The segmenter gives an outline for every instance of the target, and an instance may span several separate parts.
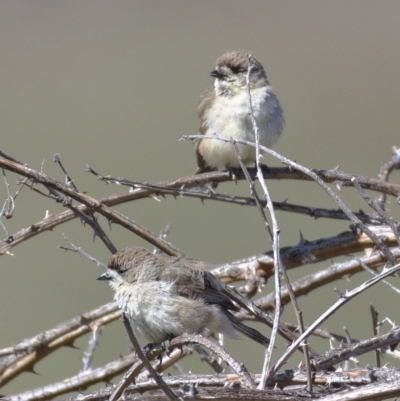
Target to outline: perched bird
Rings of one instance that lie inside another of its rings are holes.
[[[148,346],[165,342],[184,333],[202,333],[206,328],[214,332],[223,333],[232,338],[236,338],[235,330],[245,335],[264,346],[268,346],[269,340],[256,330],[247,326],[238,320],[231,312],[239,310],[228,297],[222,293],[223,283],[211,273],[205,270],[212,267],[206,263],[183,257],[173,257],[165,255],[154,255],[144,248],[140,247],[127,247],[112,255],[106,272],[100,276],[98,280],[109,280],[111,286],[115,292],[115,299],[120,307],[128,316],[132,324],[134,332],[141,335],[151,342]]]
[[[277,142],[282,132],[284,124],[283,110],[277,97],[273,92],[261,63],[254,57],[244,50],[233,50],[225,53],[216,60],[216,67],[210,74],[215,78],[214,87],[210,87],[201,95],[198,107],[198,113],[200,121],[199,133],[203,135],[216,135],[255,142],[255,136],[250,114],[247,78],[249,66],[251,66],[249,78],[253,115],[259,131],[261,145],[270,147]],[[196,153],[198,168],[197,173],[223,169],[230,169],[240,167],[236,153],[231,143],[213,139],[202,139],[196,142]],[[255,162],[255,148],[241,144],[237,144],[245,164]]]

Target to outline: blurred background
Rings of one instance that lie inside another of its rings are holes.
[[[226,50],[244,48],[259,58],[285,110],[286,124],[283,136],[274,150],[311,168],[329,169],[337,167],[349,173],[376,176],[381,166],[392,157],[392,145],[399,146],[400,62],[400,2],[363,0],[326,2],[311,0],[306,2],[225,0],[201,2],[179,0],[161,1],[32,1],[10,0],[0,2],[0,139],[1,150],[60,180],[65,178],[51,158],[57,152],[77,187],[95,198],[121,192],[123,188],[101,183],[84,171],[87,164],[101,174],[153,183],[190,175],[197,169],[192,143],[178,141],[182,135],[197,133],[198,123],[196,109],[199,94],[213,82],[209,74],[214,67],[216,58]],[[91,230],[75,220],[12,249],[13,256],[1,256],[0,305],[0,347],[8,346],[111,300],[113,295],[110,288],[96,279],[103,270],[81,256],[59,250],[57,245],[67,245],[62,233],[106,264],[110,255],[100,241],[94,240]],[[157,234],[170,222],[174,225],[167,239],[188,256],[217,264],[271,250],[257,209],[185,198],[161,198],[161,203],[150,199],[119,206],[119,210]],[[396,319],[398,299],[378,285],[345,307],[327,321],[323,328],[340,331],[345,325],[355,339],[372,335],[368,308],[371,301],[383,315]],[[59,351],[34,368],[39,375],[25,374],[2,389],[1,394],[10,394],[56,381],[77,373],[81,366],[82,352],[68,349]],[[309,241],[348,230],[349,223],[304,217],[278,212],[282,246],[295,245],[299,240],[299,232]],[[13,219],[4,222],[9,235],[41,220],[47,211],[54,214],[63,210],[61,206],[25,189],[19,197]],[[268,182],[273,199],[312,206],[337,207],[314,183]],[[123,324],[117,322],[104,330],[94,361],[98,367],[128,350]],[[299,299],[307,325],[336,300],[333,286]],[[263,350],[242,340],[227,343],[227,350],[246,364],[252,372],[261,372]],[[109,236],[118,248],[129,245],[145,245],[143,241],[117,226],[113,226]],[[343,189],[340,194],[353,210],[368,209],[354,189]],[[218,191],[249,196],[248,184],[222,183]],[[362,276],[333,285],[340,290],[352,289],[369,276]],[[325,263],[289,272],[293,280],[330,264]],[[193,356],[185,367],[195,373],[209,371]],[[388,205],[390,215],[399,216],[397,201],[391,198]],[[284,320],[293,320],[292,307],[285,308]],[[318,342],[314,346],[323,353],[329,345]],[[85,337],[75,344],[84,350],[88,341]],[[278,161],[266,156],[268,166],[279,166]],[[7,174],[15,192],[17,177]],[[0,188],[1,202],[7,195],[3,184]],[[294,367],[298,360],[296,356],[286,367]],[[263,293],[271,291],[273,283],[268,283]],[[281,354],[285,344],[279,343],[277,355]],[[256,325],[268,335],[269,329]],[[108,231],[106,221],[99,220]]]

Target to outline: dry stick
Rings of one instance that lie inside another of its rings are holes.
[[[27,177],[19,183],[19,187],[14,196],[12,196],[10,190],[10,186],[6,176],[5,169],[2,169],[4,179],[7,192],[7,198],[4,203],[2,210],[0,212],[0,223],[3,228],[7,238],[10,238],[8,231],[2,221],[2,215],[7,219],[12,218],[13,213],[15,208],[15,200],[28,180]]]
[[[65,217],[66,212],[62,212],[57,215],[54,215],[32,225],[30,228],[22,230],[18,233],[11,236],[7,236],[6,240],[0,241],[0,253],[2,248],[8,248],[21,242],[25,239],[28,239],[37,233],[52,228],[70,219]],[[315,218],[320,217],[343,219],[349,220],[343,212],[335,210],[327,210],[323,209],[289,204],[286,202],[279,203],[273,202],[274,209],[298,213],[306,214]],[[207,195],[203,192],[193,192],[186,190],[182,195],[204,199],[210,199],[243,205],[255,206],[255,199],[227,195],[211,194]],[[152,189],[158,188],[157,191],[162,194],[170,194],[174,195],[182,194],[182,189],[164,189],[161,187],[151,186],[145,183],[141,184],[143,188]],[[382,224],[382,220],[362,213],[354,213],[362,222],[373,224]],[[87,207],[77,206],[76,209],[83,212],[87,211]],[[49,196],[34,188],[32,189],[44,196]],[[263,206],[266,206],[266,201],[260,200]],[[60,198],[56,196],[56,202]],[[126,181],[127,186],[130,181]],[[68,201],[65,202],[68,207]],[[110,247],[111,253],[114,253]],[[114,178],[109,181],[113,182]],[[55,197],[50,198],[54,200]]]
[[[243,206],[257,206],[254,198],[245,197],[201,191],[188,188],[171,188],[120,178],[104,177],[94,173],[100,180],[117,185],[127,186],[142,190],[152,190],[158,195],[171,195],[175,197],[182,196],[196,198],[203,200],[211,200],[235,204]],[[345,220],[349,220],[346,214],[339,210],[331,210],[315,207],[310,207],[293,204],[284,201],[282,202],[272,202],[274,209],[306,215],[317,218],[328,218]],[[368,215],[363,212],[353,212],[362,222],[379,225],[384,221],[375,215]],[[260,199],[259,201],[263,207],[267,207],[267,201]]]
[[[365,191],[360,185],[355,177],[352,180],[356,188],[359,192],[361,196],[366,202],[384,221],[391,229],[395,236],[399,245],[400,245],[399,227],[398,226],[381,208],[376,201],[374,201],[369,197]]]
[[[362,259],[356,258],[352,260],[334,264],[326,269],[310,274],[293,282],[292,286],[297,297],[307,295],[312,291],[347,276],[351,276],[362,270],[362,267],[372,273],[371,274],[376,275],[376,272],[367,267],[367,263],[371,266],[381,266],[385,261],[381,253],[377,253],[370,256],[364,256]],[[274,293],[270,293],[257,300],[256,305],[263,310],[273,310],[274,306]],[[286,288],[282,288],[282,302],[284,306],[289,302],[289,296]],[[393,251],[396,257],[400,258],[400,249],[396,247]],[[398,293],[400,292],[389,283],[382,279],[382,283],[389,285]],[[240,318],[245,319],[248,317],[241,314],[238,314]]]
[[[400,149],[393,146],[392,149],[394,154],[391,161],[387,162],[382,166],[377,177],[383,181],[387,182],[391,173],[395,169],[400,169]],[[379,206],[383,211],[385,207],[386,197],[386,193],[381,193],[376,196],[375,201]]]
[[[341,187],[353,187],[352,178],[356,177],[358,181],[363,188],[393,196],[400,197],[400,184],[389,183],[373,178],[357,175],[344,173],[335,169],[327,170],[313,169],[313,172],[319,176],[324,181],[328,183],[340,184]],[[206,173],[184,177],[170,181],[161,182],[155,185],[165,188],[187,188],[205,185],[211,181],[218,183],[232,181],[232,177],[229,172],[223,171],[215,171]],[[313,178],[302,172],[288,167],[283,167],[279,168],[270,168],[264,172],[264,178],[272,180],[287,180],[314,181]],[[154,191],[146,191],[140,190],[128,192],[124,194],[124,199],[120,199],[120,195],[111,195],[101,200],[109,206],[113,206],[118,203],[144,198],[152,195]],[[202,139],[205,135],[185,135],[180,140],[195,139]],[[99,180],[108,181],[109,177],[100,176],[89,167],[87,171],[96,175]],[[256,171],[250,167],[248,170],[252,177],[256,177]],[[122,178],[116,182],[124,186],[125,180]],[[236,179],[245,179],[239,171]],[[0,168],[3,162],[0,158]],[[226,142],[228,137],[223,137]],[[140,182],[135,183],[140,187]],[[210,136],[215,139],[216,135]],[[237,143],[241,143],[238,139]]]
[[[258,202],[258,198],[251,180],[248,178],[253,195],[256,201],[265,225],[266,225],[273,251],[274,261],[274,271],[275,303],[274,320],[271,335],[271,341],[265,355],[262,372],[262,377],[258,389],[265,390],[267,379],[269,375],[272,353],[275,343],[281,315],[281,285],[280,276],[283,270],[282,263],[280,256],[280,241],[279,243],[280,232],[269,192],[266,186],[261,166],[260,142],[259,131],[257,124],[254,117],[254,112],[252,102],[250,83],[250,75],[252,68],[251,53],[248,58],[248,71],[246,77],[246,82],[248,97],[249,114],[252,124],[253,131],[255,136],[256,150],[256,161],[257,177],[263,189],[267,202],[267,207],[271,216],[272,226],[272,232],[260,203]],[[241,161],[242,169],[246,176],[250,175]],[[235,143],[235,149],[239,149]]]
[[[274,251],[275,282],[275,291],[276,295],[275,299],[276,303],[275,307],[274,320],[271,335],[271,340],[265,356],[263,371],[263,380],[260,381],[259,389],[265,389],[265,379],[267,375],[266,373],[271,359],[279,325],[281,311],[280,280],[279,255],[279,248],[275,245],[279,246],[278,231],[276,223],[274,229],[274,234],[272,233],[263,209],[259,201],[259,198],[253,182],[250,177],[247,169],[240,154],[239,148],[232,137],[231,142],[234,147],[237,156],[241,167],[249,183],[251,192],[254,197],[258,208],[263,219],[264,225],[267,231],[271,245]],[[268,193],[267,204],[271,202],[271,200]]]
[[[243,364],[237,362],[225,351],[216,343],[200,335],[192,334],[184,334],[171,340],[170,348],[180,348],[184,345],[193,344],[203,345],[220,357],[224,362],[228,364],[233,371],[238,375],[245,387],[250,388],[255,388],[255,382]],[[109,400],[110,401],[116,401],[137,375],[142,365],[135,363],[124,376],[123,378],[114,391]],[[149,358],[150,360],[162,353],[161,347],[152,348]],[[153,375],[150,370],[149,373]]]
[[[21,344],[18,346],[2,350],[0,354],[5,355],[9,355],[15,353],[20,353],[25,351],[31,352],[35,348],[35,344],[40,347],[41,344],[45,344],[50,340],[46,340],[47,336],[43,337],[39,335],[36,341],[28,342],[25,343],[26,345]],[[333,273],[334,277],[338,278],[346,274],[353,274],[358,271],[359,261],[355,267],[356,260],[345,264],[339,264],[344,268],[341,270]],[[366,263],[375,264],[382,263],[382,258],[380,254],[376,254],[366,258]],[[296,288],[296,293],[301,290],[301,294],[305,294],[315,287],[312,283],[310,285],[309,280],[306,280],[308,285],[309,289],[304,289]],[[315,277],[317,281],[326,283],[332,281],[332,278],[319,275]],[[114,311],[118,311],[116,306],[114,306],[110,313],[114,313]],[[256,316],[261,316],[260,318],[262,320],[262,316],[266,314],[262,310],[262,315],[258,315],[255,311]],[[81,335],[87,331],[79,331],[76,335]],[[398,252],[394,250],[396,256],[400,256]],[[112,319],[116,319],[119,315],[118,314]],[[328,268],[327,273],[332,270]],[[24,366],[32,362],[26,361],[28,362]],[[236,298],[234,302],[238,302]],[[292,283],[296,286],[297,287],[296,283]],[[39,359],[35,358],[36,362]],[[305,287],[302,284],[301,287]],[[53,330],[49,331],[53,333]],[[349,268],[346,267],[348,264]]]
[[[153,368],[151,364],[144,354],[134,334],[131,326],[127,317],[125,313],[122,313],[122,319],[126,330],[127,330],[129,338],[137,354],[154,380],[164,392],[168,398],[172,401],[179,401],[179,399],[166,384],[162,378]]]
[[[115,362],[112,362],[101,368],[97,368],[92,372],[84,372],[58,383],[24,393],[9,397],[10,400],[20,401],[29,400],[41,400],[45,397],[52,398],[64,393],[78,390],[100,381],[108,381],[113,377],[123,371],[134,362],[134,358],[129,355],[129,360],[125,357]],[[318,365],[322,369],[326,369],[340,362],[344,359],[349,358],[352,354],[357,353],[357,355],[373,350],[379,347],[388,346],[399,341],[399,327],[375,338],[361,341],[353,347],[349,348],[343,349],[344,355],[341,355],[342,350],[336,350],[336,355],[329,355],[323,359],[320,359]],[[297,372],[294,378],[289,377],[285,385],[290,385],[292,379],[297,384],[305,379],[297,378],[298,374]],[[232,378],[233,375],[223,376],[221,385],[226,384],[227,379],[231,381],[238,379]],[[323,384],[331,384],[335,382],[332,372],[326,378],[327,382]],[[139,392],[154,389],[154,383],[151,388],[135,387],[134,391]],[[208,385],[215,384],[216,377],[213,375],[208,377]],[[278,374],[274,379],[278,384],[282,382],[282,374]],[[185,343],[178,338],[172,340],[171,342],[180,341],[174,345],[178,346]],[[191,378],[191,382],[199,384],[198,377],[197,375]],[[176,378],[175,387],[183,380],[182,378]],[[338,378],[343,385],[343,379]],[[354,385],[354,376],[351,381]],[[166,378],[168,384],[171,382]],[[90,399],[90,395],[86,396]],[[320,374],[317,375],[320,379]]]
[[[0,156],[3,157],[3,158],[11,161],[18,164],[24,165],[24,163],[18,160],[4,152],[0,150]]]
[[[2,209],[0,212],[0,218],[3,216],[7,219],[12,217],[13,212],[15,208],[15,206],[14,197],[11,195],[10,186],[6,176],[5,171],[6,170],[2,169],[3,177],[4,179],[7,192],[7,197],[5,201]]]
[[[63,205],[75,213],[81,220],[89,225],[93,229],[95,238],[96,234],[112,254],[117,253],[117,248],[113,244],[104,231],[101,227],[96,218],[93,210],[89,206],[84,212],[74,205],[72,203],[70,197],[64,197],[56,191],[50,187],[43,185],[48,189],[50,193],[54,195],[56,201],[60,201]],[[66,185],[72,188],[74,191],[79,192],[78,188],[77,188],[61,163],[61,161],[59,158],[59,154],[54,155],[54,161],[58,163],[62,170],[66,174],[67,180]]]
[[[355,259],[359,262],[363,269],[370,273],[370,274],[374,276],[379,275],[373,269],[369,268],[365,262],[358,258]],[[398,294],[400,294],[400,290],[393,285],[389,282],[385,280],[382,280],[382,283],[386,284],[388,286],[394,291]],[[394,256],[398,256],[396,252],[394,252],[400,248],[395,248],[397,249],[391,251],[396,255]],[[369,255],[368,258],[369,260]]]
[[[89,312],[87,320],[84,315],[72,320],[72,326],[60,327],[61,325],[50,331],[49,336],[54,338],[47,342],[43,332],[36,337],[39,343],[43,337],[43,342],[38,345],[34,350],[27,348],[29,353],[16,356],[11,356],[1,363],[0,370],[1,374],[0,379],[0,386],[4,385],[23,372],[32,371],[35,364],[59,348],[65,346],[73,346],[74,341],[79,337],[91,331],[93,327],[98,327],[106,324],[119,318],[121,313],[118,309],[116,304],[112,303],[104,306],[94,311],[95,312],[99,311],[99,316],[93,317]],[[114,309],[114,312],[102,313],[105,308]]]
[[[79,392],[89,384],[93,384],[100,381],[109,381],[112,377],[108,372],[113,369],[121,373],[119,366],[124,362],[120,360],[108,364],[91,372],[85,372],[61,382],[46,386],[41,388],[7,397],[7,401],[41,401],[45,399],[52,399],[68,392],[75,391],[79,394],[67,399],[71,401],[88,400],[94,400],[98,401],[108,399],[112,391],[112,387],[106,387],[93,393],[83,395]],[[164,377],[165,382],[172,387],[181,388],[185,386],[197,386],[212,390],[216,387],[228,387],[231,392],[223,400],[231,400],[233,391],[235,396],[240,398],[240,393],[246,391],[247,397],[245,399],[261,399],[261,394],[263,400],[278,400],[280,396],[288,396],[288,392],[283,393],[276,389],[268,391],[250,390],[243,387],[237,388],[238,375],[234,374],[220,375],[196,375],[191,374],[183,376]],[[322,371],[316,374],[316,380],[319,385],[329,387],[335,384],[352,386],[370,383],[378,379],[393,383],[398,383],[400,374],[385,368],[378,369],[358,369],[351,372],[330,372],[326,374]],[[274,379],[278,388],[293,385],[299,386],[307,381],[300,370],[290,370],[285,373],[278,374]],[[151,379],[139,379],[133,388],[128,388],[126,396],[128,400],[132,393],[141,394],[146,391],[157,390],[159,386]],[[141,361],[134,361],[132,354],[129,360],[130,364],[138,362],[142,366]],[[298,399],[293,392],[294,400],[304,400],[304,396]],[[93,376],[91,381],[83,379],[89,376]],[[252,391],[253,398],[248,395]],[[209,395],[202,399],[210,399]],[[125,364],[125,369],[129,365]],[[117,374],[113,372],[113,377]]]
[[[370,237],[392,265],[393,267],[397,262],[393,255],[382,239],[375,235],[366,225],[361,222],[341,200],[338,196],[316,173],[301,165],[288,159],[269,148],[260,145],[260,149],[269,154],[275,157],[283,163],[288,165],[311,177],[317,184],[321,186],[324,190],[334,201],[339,207],[361,231]],[[217,135],[192,135],[190,136],[184,136],[183,139],[205,139],[203,138],[219,140],[226,142],[231,141],[225,137]],[[252,142],[237,139],[236,142],[254,147],[256,145]]]
[[[207,338],[197,334],[184,334],[171,341],[171,346],[174,346],[174,340],[178,340],[178,344],[186,345],[187,344],[197,344],[205,346],[213,352],[226,363],[230,366],[234,372],[238,375],[244,386],[248,388],[255,388],[256,384],[255,384],[254,380],[247,370],[243,363],[239,363],[229,354],[225,350],[221,348],[217,342],[212,341]]]
[[[356,261],[350,261],[352,262],[342,263],[326,270],[326,273],[318,274],[315,278],[318,283],[325,283],[332,282],[333,280],[348,274],[355,274],[359,269],[360,263]],[[35,346],[35,341],[26,343],[26,345],[20,344],[20,346],[13,347],[0,351],[0,355],[9,355],[14,353],[18,353],[26,351],[30,352]],[[308,293],[318,285],[311,283],[309,279],[305,278],[305,282],[303,285],[300,281],[293,284],[296,289],[296,293],[298,296],[303,294],[303,295]],[[233,294],[229,294],[236,302],[243,306],[262,321],[267,322],[268,316],[265,312],[258,309],[254,310],[251,305],[244,306],[239,299],[234,298],[235,290]],[[363,258],[370,265],[382,264],[383,260],[382,256],[379,252],[371,256]],[[112,320],[119,318],[118,309],[115,305],[110,313],[116,313]],[[268,305],[272,305],[273,301],[267,303],[263,302],[262,307],[268,309]],[[42,343],[42,337],[39,335],[36,342],[38,345]],[[295,340],[293,336],[289,337],[289,333],[284,337],[291,341]],[[78,331],[75,337],[83,334],[88,331]],[[396,256],[399,257],[399,250],[394,250]],[[232,278],[236,276],[233,271],[227,274],[232,275]],[[28,360],[24,366],[32,366]],[[295,254],[302,253],[298,250],[295,250]],[[283,293],[282,299],[285,300],[285,294]],[[269,298],[267,297],[263,297],[260,301]],[[340,266],[340,271],[336,266]],[[225,274],[220,272],[218,275]],[[35,358],[36,362],[39,358]],[[54,351],[53,347],[50,348]]]
[[[113,254],[117,252],[117,249],[111,241],[98,222],[92,210],[88,207],[86,210],[90,216],[90,217],[84,212],[74,205],[66,205],[69,209],[73,211],[81,220],[89,225],[93,229],[94,235],[94,239],[96,235],[97,235],[111,253]]]
[[[161,240],[166,240],[168,235],[172,228],[172,223],[170,222],[160,231],[159,238],[163,239]],[[155,248],[153,252],[155,254],[160,254],[163,252],[157,248]]]
[[[51,230],[59,225],[75,218],[75,214],[69,211],[65,211],[44,219],[9,236],[0,242],[0,254],[8,253],[9,249],[32,237],[37,235],[46,230]],[[220,171],[185,177],[171,181],[158,183],[158,185],[170,188],[176,188],[204,185],[209,181],[222,182],[230,181],[232,179],[227,172]],[[154,194],[153,190],[140,190],[130,191],[123,193],[110,195],[99,200],[102,204],[108,206],[113,206],[135,200],[145,198]],[[390,183],[386,183],[379,180],[361,176],[357,176],[358,181],[362,187],[375,191],[379,191],[392,196],[400,196],[400,185]],[[271,168],[265,174],[268,179],[284,179],[307,180],[311,182],[312,178],[298,171],[288,168]],[[342,186],[352,186],[351,180],[354,176],[333,170],[328,171],[320,170],[314,170],[314,173],[321,177],[327,182],[335,182],[340,181]],[[19,173],[15,168],[10,168],[10,164],[4,159],[0,159],[0,166],[8,170]],[[138,234],[146,239],[148,233],[142,232]],[[80,205],[79,208],[85,211],[86,205]],[[311,216],[314,209],[315,208],[311,208]]]
[[[197,352],[200,357],[200,359],[203,363],[203,361],[209,365],[217,374],[221,374],[224,370],[224,369],[218,361],[212,356],[206,352],[203,348],[199,346],[195,346],[194,350]],[[174,365],[178,367],[178,364]]]
[[[7,347],[0,350],[0,358],[11,354],[14,358],[19,355],[24,355],[27,353],[36,351],[42,348],[47,348],[51,342],[53,342],[84,325],[88,327],[88,331],[90,331],[89,326],[98,319],[118,311],[118,305],[114,302],[110,302],[91,311],[82,314],[65,322],[59,324],[54,328],[44,331],[37,335],[31,338],[25,339],[18,344],[11,347]],[[0,374],[2,371],[0,368]],[[119,317],[118,315],[115,319]]]
[[[60,381],[38,388],[7,397],[7,401],[40,401],[53,399],[60,396],[60,395],[74,391],[78,393],[80,398],[82,396],[81,391],[89,386],[102,382],[108,382],[117,375],[121,374],[133,364],[137,359],[136,355],[130,354],[131,355],[124,356],[99,368],[94,369],[90,371],[81,372],[76,375]]]
[[[53,156],[53,161],[58,164],[61,169],[65,175],[66,177],[66,185],[68,185],[73,189],[76,191],[78,191],[78,189],[75,185],[73,181],[70,177],[63,165],[62,166],[60,155],[61,154],[57,153]]]
[[[373,400],[398,399],[400,393],[398,384],[398,380],[390,380],[393,378],[388,378],[388,380],[381,383],[374,383],[367,385],[355,388],[352,386],[344,392],[340,392],[333,394],[326,395],[318,398],[318,401],[350,401],[369,400]]]
[[[378,313],[372,304],[370,306],[370,311],[372,319],[373,329],[373,335],[376,336],[377,336],[378,332],[377,333],[378,319]],[[376,365],[379,369],[381,366],[380,357],[380,353],[378,349],[376,351],[375,349]]]
[[[143,369],[143,363],[132,353],[121,357],[114,361],[108,363],[102,367],[96,368],[91,371],[86,371],[52,384],[46,385],[42,387],[12,396],[6,398],[10,401],[40,401],[44,399],[52,399],[63,394],[74,391],[78,392],[91,385],[101,382],[110,382],[112,378],[125,372],[130,367],[136,367],[133,377]],[[171,366],[171,364],[178,360],[180,356],[180,350],[176,350],[171,354],[171,358],[166,363],[156,367],[165,369]],[[151,352],[152,357],[159,354]],[[176,339],[174,339],[176,345],[178,348],[180,343],[176,343]],[[118,318],[122,315],[119,313]],[[158,353],[162,352],[160,349]],[[175,353],[175,360],[173,358]]]
[[[215,399],[220,400],[274,400],[297,401],[310,399],[311,400],[316,399],[304,394],[296,395],[294,391],[290,392],[275,389],[263,392],[241,388],[235,388],[236,375],[215,376],[207,375],[189,375],[166,377],[165,380],[168,385],[180,388],[184,393],[183,397],[187,396],[188,400],[200,399],[205,400]],[[330,388],[334,387],[336,392],[335,395],[342,395],[346,392],[346,398],[336,398],[339,400],[347,399],[350,392],[349,388],[365,388],[366,385],[372,383],[376,384],[375,380],[381,380],[386,383],[390,383],[394,388],[400,378],[399,372],[383,368],[378,369],[354,369],[350,372],[331,371],[325,374],[321,372],[316,378],[321,388],[321,392],[320,397],[327,392],[331,397],[333,392]],[[290,371],[285,374],[280,374],[277,380],[277,387],[284,386],[296,385],[297,387],[306,381],[300,369],[294,372]],[[152,380],[147,379],[138,381],[134,388],[130,389],[127,393],[127,399],[133,398],[133,393],[140,394],[146,391],[159,390]],[[83,396],[80,394],[69,398],[68,401],[79,401],[83,399],[87,401],[98,401],[108,399],[111,390],[108,388]],[[197,397],[189,392],[194,385],[200,393],[196,393]],[[211,398],[211,393],[204,389],[208,388],[214,390]],[[155,393],[152,400],[160,400]],[[218,388],[224,388],[225,393],[223,395]],[[359,397],[354,399],[362,400],[362,393]],[[343,392],[338,391],[339,385]],[[330,400],[327,396],[326,401]]]
[[[58,192],[81,203],[87,207],[103,215],[110,221],[114,221],[143,238],[169,255],[177,256],[181,254],[174,249],[166,242],[155,236],[146,229],[122,214],[117,212],[99,201],[83,193],[75,191],[68,186],[59,182],[44,174],[22,165],[3,159],[0,163],[2,165],[11,171],[29,178],[33,181],[41,184],[48,188]]]
[[[345,361],[381,348],[382,349],[389,348],[394,346],[396,347],[400,341],[400,327],[398,326],[385,333],[370,337],[364,340],[358,341],[348,346],[344,346],[330,351],[318,359],[314,361],[314,367],[317,372],[326,370]]]
[[[315,328],[319,326],[330,316],[350,300],[388,276],[400,270],[400,264],[396,266],[391,268],[375,277],[371,278],[361,285],[353,290],[345,294],[342,294],[341,298],[311,325],[307,329],[304,333],[299,336],[297,340],[293,342],[276,364],[273,370],[274,374],[278,371],[293,353],[303,340],[309,336]]]
[[[322,329],[315,329],[311,334],[312,336],[320,338],[324,340],[330,340],[335,341],[341,344],[345,342],[346,340],[345,336],[341,334],[339,334]],[[285,322],[285,325],[289,328],[294,332],[298,330],[298,328],[297,324]],[[351,339],[351,343],[354,343],[359,341],[359,340],[352,337]]]
[[[218,373],[222,373],[226,368],[222,368],[222,366],[218,364],[214,357],[209,355],[202,346],[196,343],[195,339],[192,338],[191,342],[188,343],[188,338],[179,336],[171,340],[171,349],[176,348],[169,354],[168,358],[159,359],[159,357],[164,351],[159,347],[153,348],[150,353],[149,358],[150,359],[158,358],[158,363],[154,367],[157,372],[165,371],[167,368],[173,367],[183,374],[183,370],[177,363],[186,356],[192,354],[193,350],[197,352],[200,356],[200,360],[204,361],[208,364]],[[149,376],[147,371],[146,371],[141,373],[136,377],[137,381]],[[210,341],[205,346],[211,349],[215,343],[214,341]],[[224,362],[229,365],[232,361],[227,358]],[[216,352],[216,356],[220,350],[224,352],[220,347]],[[183,346],[188,344],[194,346],[192,347],[188,346],[184,348]],[[236,369],[234,364],[232,370]],[[238,364],[239,368],[240,364]]]
[[[246,388],[255,388],[256,385],[254,380],[243,364],[238,362],[220,346],[217,342],[198,334],[189,334],[185,333],[180,336],[176,337],[171,340],[171,348],[176,348],[180,349],[182,346],[187,345],[203,346],[207,348],[231,368],[231,369],[238,377]],[[157,352],[162,348],[160,347],[151,350]],[[166,364],[166,369],[171,364]]]
[[[349,346],[351,343],[351,336],[349,331],[346,326],[343,326],[343,329],[345,333],[345,343]],[[359,364],[358,359],[353,356],[349,359],[353,362],[357,369],[358,367],[359,369]],[[349,360],[347,359],[344,361],[343,368],[346,371],[350,370],[349,369]]]
[[[88,346],[87,350],[84,352],[83,363],[82,371],[88,371],[92,370],[93,366],[93,361],[94,353],[98,344],[98,336],[101,330],[101,328],[96,328],[92,331],[92,335],[90,339],[89,338]]]
[[[273,347],[276,339],[277,331],[280,321],[282,304],[281,297],[281,288],[280,275],[283,275],[297,318],[300,329],[300,333],[304,333],[304,325],[301,311],[292,288],[290,281],[280,255],[280,233],[275,212],[270,194],[265,181],[261,164],[260,141],[259,129],[255,120],[250,86],[250,74],[253,67],[251,62],[252,56],[251,53],[248,58],[248,70],[246,78],[248,97],[249,113],[255,137],[256,149],[256,159],[257,177],[263,189],[267,202],[267,207],[270,213],[272,223],[273,231],[272,248],[273,246],[275,277],[275,306],[274,325],[271,336],[271,343],[265,357],[262,373],[262,377],[258,388],[263,391],[271,377],[269,373]],[[304,350],[305,362],[308,380],[307,389],[310,393],[312,391],[311,372],[307,343],[305,339]]]
[[[70,244],[72,248],[70,248],[63,246],[59,246],[59,250],[60,249],[67,251],[70,251],[79,253],[93,262],[98,266],[102,266],[103,268],[107,268],[107,266],[94,257],[92,256],[81,248],[73,244],[72,242],[64,232],[63,234],[62,234],[65,240]]]
[[[122,395],[126,389],[131,383],[135,383],[135,378],[140,370],[142,368],[143,364],[142,360],[138,359],[132,365],[129,370],[125,373],[123,377],[114,390],[108,399],[108,401],[117,401]]]

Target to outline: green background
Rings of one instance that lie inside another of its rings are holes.
[[[381,165],[391,158],[393,145],[399,146],[400,105],[400,2],[395,1],[231,1],[16,1],[0,2],[0,149],[62,181],[63,175],[51,159],[57,151],[79,189],[94,197],[120,192],[123,188],[101,183],[84,171],[87,164],[102,174],[152,183],[190,175],[197,169],[191,142],[177,142],[182,135],[198,133],[196,106],[200,93],[213,82],[209,75],[219,55],[228,49],[245,48],[260,59],[285,110],[286,126],[282,137],[274,150],[311,168],[331,169],[337,166],[345,172],[376,176]],[[0,347],[8,346],[113,299],[111,289],[94,279],[104,271],[81,256],[56,249],[58,245],[66,245],[62,233],[106,264],[109,253],[97,238],[93,244],[91,229],[75,220],[12,249],[13,255],[0,258]],[[117,207],[120,211],[156,233],[172,221],[173,227],[168,239],[186,255],[217,264],[268,251],[270,246],[256,209],[185,198],[161,198],[161,202],[148,199]],[[353,337],[362,339],[372,334],[368,305],[373,302],[382,315],[397,319],[398,299],[380,284],[337,313],[322,326],[340,332],[345,325]],[[54,382],[77,373],[81,366],[82,352],[65,348],[34,368],[40,375],[25,374],[1,390],[1,394],[10,394]],[[334,235],[348,228],[349,222],[335,222],[278,212],[282,247],[299,242],[299,231],[308,240]],[[63,210],[61,206],[25,189],[18,199],[14,217],[4,222],[10,234],[41,220],[47,211],[54,214]],[[273,199],[312,206],[336,207],[314,183],[282,181],[268,183]],[[299,300],[307,325],[336,300],[333,286],[343,291],[354,287],[367,278],[367,274],[327,287]],[[128,348],[121,321],[104,330],[94,361],[96,366],[116,358]],[[256,373],[261,371],[263,353],[261,347],[242,341],[227,343],[227,349]],[[117,248],[145,243],[127,231],[114,225],[110,236]],[[368,208],[353,189],[345,189],[339,194],[355,210]],[[220,185],[218,191],[247,196],[249,192],[247,183]],[[209,370],[193,356],[183,367],[195,373]],[[292,279],[330,265],[326,262],[290,273]],[[399,216],[397,202],[392,197],[388,206],[390,215]],[[283,320],[293,320],[292,307],[286,307]],[[318,341],[313,345],[323,353],[329,346]],[[268,156],[265,161],[270,166],[279,166],[279,162]],[[84,350],[88,341],[86,337],[75,344]],[[14,190],[17,176],[7,174]],[[5,200],[5,186],[0,184],[1,201]],[[286,367],[294,367],[299,362],[296,356]],[[277,356],[286,344],[279,342]],[[373,359],[359,358],[363,362],[374,363]],[[263,293],[273,289],[269,282]],[[267,335],[270,331],[257,324]]]

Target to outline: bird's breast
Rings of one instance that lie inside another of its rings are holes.
[[[253,142],[255,141],[253,126],[249,113],[249,107],[247,91],[242,91],[244,92],[231,97],[221,96],[217,96],[212,106],[207,109],[203,116],[202,125],[205,128],[204,135],[216,135]],[[278,140],[283,128],[283,113],[278,100],[272,92],[270,87],[265,87],[252,90],[252,105],[253,113],[259,132],[261,145],[270,147]],[[239,167],[236,153],[231,143],[212,139],[203,139],[199,145],[198,150],[205,160],[207,165],[213,168],[221,169],[228,167]],[[238,144],[243,159],[246,164],[255,160],[255,149],[251,147]]]

